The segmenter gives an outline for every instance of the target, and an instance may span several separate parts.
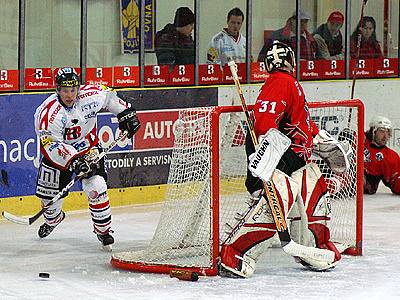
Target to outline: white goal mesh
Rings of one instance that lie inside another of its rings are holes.
[[[160,220],[153,238],[148,247],[142,251],[117,253],[112,256],[112,264],[117,267],[141,271],[165,273],[174,268],[186,268],[198,271],[203,274],[216,275],[216,264],[220,244],[226,239],[227,223],[233,225],[235,214],[247,209],[246,201],[249,197],[244,184],[246,176],[246,156],[244,146],[246,131],[246,122],[240,107],[218,107],[186,109],[180,112],[175,134],[175,139],[165,199]],[[343,249],[352,249],[352,254],[361,254],[361,219],[360,210],[362,190],[359,186],[361,181],[357,180],[362,154],[359,143],[360,129],[360,120],[363,116],[362,106],[358,101],[346,101],[309,104],[311,114],[320,129],[325,129],[340,140],[345,139],[349,141],[354,152],[351,161],[351,170],[338,178],[323,161],[315,157],[314,161],[318,164],[328,184],[332,206],[331,238]]]

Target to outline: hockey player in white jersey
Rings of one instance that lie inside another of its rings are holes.
[[[135,110],[127,103],[118,97],[116,92],[104,86],[96,85],[79,85],[79,77],[74,69],[67,67],[59,70],[56,76],[56,92],[48,97],[37,109],[34,116],[36,133],[40,140],[40,146],[42,157],[37,180],[36,194],[41,200],[43,207],[47,205],[55,195],[63,189],[70,181],[73,174],[82,176],[82,184],[83,190],[87,196],[93,224],[94,232],[102,245],[110,248],[114,241],[111,229],[111,211],[107,194],[106,175],[104,167],[104,159],[97,164],[90,163],[102,150],[97,133],[97,114],[102,110],[109,111],[118,117],[119,129],[128,133],[127,137],[131,139],[140,126]],[[48,236],[59,223],[66,217],[62,209],[63,198],[51,205],[44,213],[45,222],[40,227],[38,233],[40,239]]]
[[[228,12],[227,23],[228,27],[217,33],[211,40],[208,52],[207,53],[207,63],[212,64],[220,64],[222,68],[229,60],[233,60],[237,63],[245,63],[246,59],[246,39],[244,35],[240,31],[242,25],[244,20],[244,14],[239,8],[235,8]]]

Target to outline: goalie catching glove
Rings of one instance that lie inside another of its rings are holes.
[[[349,160],[352,154],[352,150],[348,141],[344,140],[340,142],[331,136],[328,132],[324,130],[320,130],[313,140],[314,145],[313,152],[322,158],[328,165],[331,170],[336,173],[343,173],[350,169],[350,164]]]
[[[128,133],[127,136],[130,140],[132,138],[135,133],[139,130],[140,126],[140,122],[138,118],[137,119],[136,111],[132,108],[127,108],[127,109],[118,114],[117,116],[119,124],[119,129]]]

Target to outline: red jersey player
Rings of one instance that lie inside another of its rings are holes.
[[[231,233],[231,237],[223,246],[221,252],[221,271],[222,275],[226,270],[240,277],[248,277],[254,272],[255,262],[260,254],[271,245],[272,238],[276,233],[276,229],[269,206],[264,200],[264,194],[262,180],[271,180],[274,185],[278,199],[284,212],[284,217],[290,221],[290,231],[293,240],[299,241],[306,246],[327,249],[333,252],[333,258],[331,262],[305,259],[296,260],[311,269],[322,270],[334,267],[341,257],[339,252],[335,246],[330,240],[330,233],[326,223],[330,220],[330,205],[327,196],[327,186],[317,165],[309,160],[313,147],[313,137],[317,136],[318,142],[323,140],[324,145],[338,145],[336,141],[325,132],[321,135],[316,126],[311,120],[303,89],[294,76],[295,62],[294,54],[291,48],[281,42],[275,41],[267,51],[265,62],[270,75],[261,89],[253,110],[255,132],[261,144],[267,139],[271,147],[269,160],[278,162],[273,168],[267,176],[257,174],[250,166],[262,163],[258,161],[254,164],[254,154],[255,148],[248,134],[246,141],[246,151],[250,161],[246,184],[247,189],[260,208],[255,209],[256,213],[242,221],[244,225],[238,230]],[[277,151],[284,139],[289,140],[290,147],[282,154]],[[276,130],[280,132],[277,136],[284,135],[283,140],[269,138],[269,133]],[[271,165],[268,161],[265,170]]]
[[[381,179],[385,186],[390,188],[393,193],[400,195],[400,158],[398,154],[387,146],[386,145],[391,135],[391,131],[392,125],[390,120],[385,117],[377,116],[369,123],[369,129],[365,134],[364,163],[364,193],[369,194],[375,194]]]

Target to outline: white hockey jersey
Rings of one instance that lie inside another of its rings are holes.
[[[227,33],[225,29],[215,35],[211,40],[208,52],[207,53],[207,63],[211,64],[220,64],[222,68],[229,60],[229,59],[233,59],[236,63],[244,63],[246,60],[246,40],[245,36],[240,33],[237,38],[235,38]]]
[[[41,153],[49,160],[58,167],[62,169],[67,169],[72,159],[78,155],[86,152],[91,148],[98,144],[99,140],[97,134],[97,114],[102,110],[106,110],[116,115],[130,106],[129,104],[118,98],[116,92],[104,86],[95,85],[80,86],[77,99],[73,106],[69,108],[62,105],[58,99],[58,95],[55,93],[50,96],[37,108],[34,116],[35,122],[35,130],[40,140],[40,145]]]

